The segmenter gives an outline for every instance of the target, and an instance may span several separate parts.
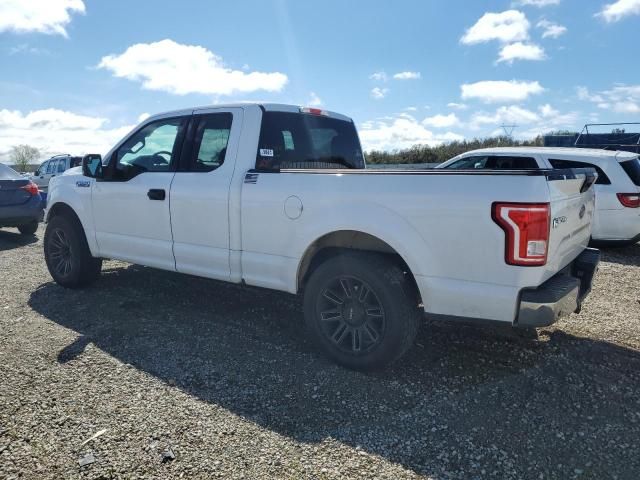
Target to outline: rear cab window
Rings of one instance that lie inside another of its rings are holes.
[[[364,169],[364,158],[354,124],[350,121],[333,118],[327,116],[302,113],[267,111],[263,115],[256,160],[256,170],[277,171],[281,169]]]
[[[551,164],[554,169],[586,168],[591,168],[596,170],[598,177],[595,183],[601,185],[610,185],[611,183],[610,179],[600,167],[596,165],[590,163],[570,160],[556,159],[548,159],[549,163]]]
[[[640,186],[640,158],[636,158],[631,160],[620,162],[620,165],[632,181],[636,186]]]
[[[451,169],[479,169],[502,170],[520,170],[539,169],[536,159],[532,157],[517,156],[489,155],[477,155],[460,159],[444,168]]]

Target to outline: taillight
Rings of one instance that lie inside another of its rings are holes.
[[[540,266],[545,265],[547,261],[550,226],[550,204],[516,203],[493,203],[492,218],[504,231],[506,237],[505,260],[508,265],[528,266]]]
[[[617,196],[620,202],[624,207],[633,208],[640,208],[640,194],[636,193],[618,193]]]
[[[38,195],[39,191],[37,186],[34,182],[30,182],[26,185],[19,188],[25,190],[33,196]]]

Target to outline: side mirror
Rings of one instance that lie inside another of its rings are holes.
[[[102,158],[100,154],[88,154],[83,157],[82,162],[82,171],[84,176],[92,178],[102,178],[103,174],[102,165]]]

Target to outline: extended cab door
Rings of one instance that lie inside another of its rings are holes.
[[[145,124],[126,139],[109,157],[103,178],[96,181],[91,188],[96,240],[101,256],[164,269],[175,270],[172,248],[172,241],[169,206],[169,192],[178,162],[185,130],[190,116],[180,116],[151,121]]]
[[[188,131],[181,165],[174,178],[170,194],[171,223],[174,243],[173,249],[177,268],[179,272],[224,280],[230,280],[229,200],[231,183],[234,173],[244,111],[240,108],[215,108],[195,112]]]

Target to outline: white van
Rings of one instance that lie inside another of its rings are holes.
[[[598,178],[595,186],[596,198],[596,209],[592,231],[592,240],[597,243],[615,245],[634,244],[640,240],[640,162],[638,154],[629,152],[575,148],[537,147],[511,147],[482,149],[467,152],[441,164],[435,168],[454,169],[490,169],[509,170],[592,167],[598,172]]]

